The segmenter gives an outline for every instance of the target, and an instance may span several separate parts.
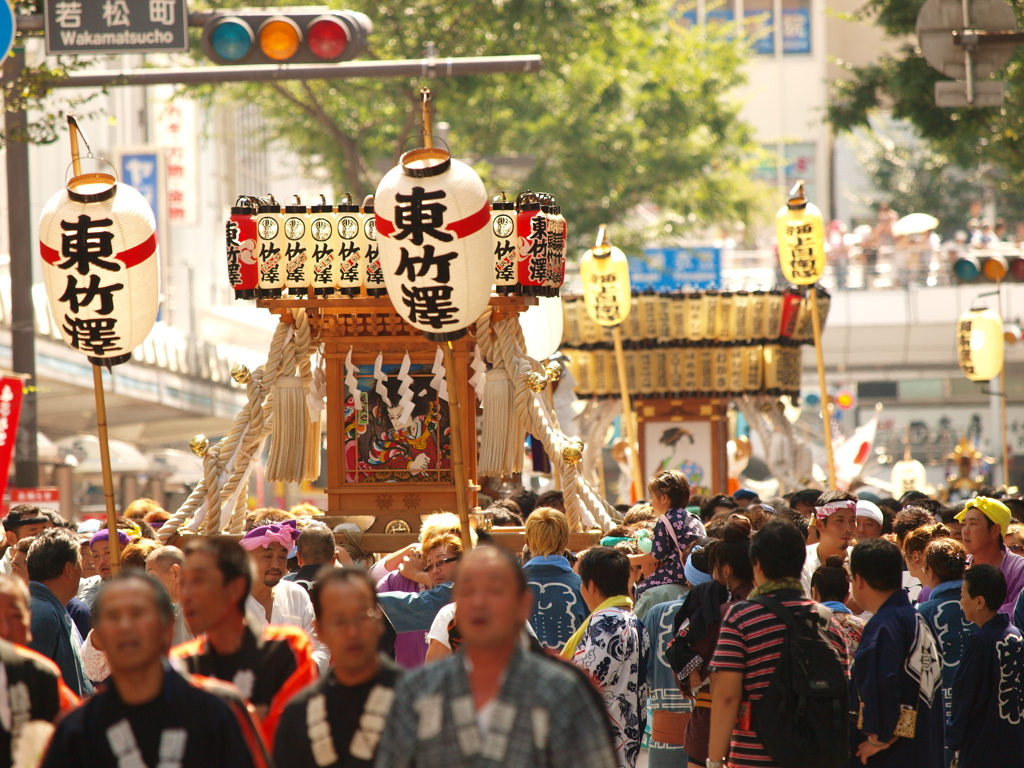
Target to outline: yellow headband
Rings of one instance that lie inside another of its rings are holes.
[[[1005,535],[1011,522],[1012,517],[1009,508],[1000,501],[986,497],[976,497],[968,501],[963,510],[954,517],[957,521],[962,522],[968,510],[972,508],[977,508],[992,522],[1000,525],[1001,533]]]

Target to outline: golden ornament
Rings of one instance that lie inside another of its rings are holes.
[[[191,439],[189,444],[190,448],[195,455],[199,457],[203,457],[208,453],[210,446],[210,441],[204,434],[198,434]]]
[[[563,448],[562,453],[562,457],[566,464],[573,466],[579,464],[583,457],[582,445],[578,443],[571,443]]]
[[[546,375],[536,372],[531,372],[527,378],[527,382],[530,389],[535,393],[539,393],[543,392],[547,385],[548,379]]]
[[[241,364],[237,364],[231,368],[231,376],[234,381],[241,384],[247,384],[251,379],[251,373],[247,366]]]
[[[385,529],[385,533],[391,534],[402,533],[410,533],[411,529],[409,525],[405,520],[397,519],[388,523]]]
[[[557,361],[552,361],[546,366],[545,371],[548,379],[553,382],[559,381],[563,374],[563,366]]]

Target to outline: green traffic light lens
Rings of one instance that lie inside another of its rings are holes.
[[[978,261],[971,257],[959,258],[955,263],[953,268],[955,276],[962,282],[969,282],[973,281],[979,277],[981,270]]]
[[[239,21],[227,20],[217,26],[210,37],[210,43],[215,53],[224,60],[232,62],[238,61],[245,57],[251,50],[255,40],[252,30],[245,24]]]

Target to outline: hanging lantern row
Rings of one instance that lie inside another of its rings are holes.
[[[634,348],[624,350],[626,377],[631,395],[643,398],[732,397],[748,394],[790,395],[796,401],[799,396],[802,368],[800,347],[777,344],[759,345],[701,342],[700,345],[681,347]],[[571,370],[576,381],[576,395],[585,398],[619,398],[618,373],[613,351],[604,349],[579,349],[569,351]]]
[[[515,203],[509,202],[503,192],[493,198],[491,204],[491,224],[494,241],[494,284],[496,294],[553,297],[559,295],[564,280],[567,248],[567,225],[554,196],[547,193],[537,193],[527,190],[517,196]]]
[[[328,205],[322,195],[319,205],[306,206],[296,195],[291,205],[282,206],[272,195],[265,198],[241,195],[236,201],[226,226],[226,249],[229,279],[237,299],[276,298],[286,294],[308,297],[310,288],[317,297],[358,295],[363,287],[371,297],[386,294],[381,274],[376,236],[373,196],[368,196],[360,207],[347,193],[337,206]]]
[[[277,298],[287,295],[308,297],[311,289],[315,297],[370,295],[379,297],[388,293],[381,265],[374,195],[367,196],[360,207],[348,193],[337,206],[328,204],[322,195],[319,204],[307,206],[295,195],[291,204],[283,206],[273,197],[238,196],[225,228],[228,275],[236,299]],[[565,277],[567,224],[553,195],[526,191],[512,203],[501,193],[479,212],[490,229],[490,245],[493,256],[492,289],[500,295],[558,296]],[[425,199],[410,214],[429,231],[438,230],[430,222],[443,219],[447,207]],[[471,218],[453,224],[471,226],[476,221]],[[441,235],[461,236],[458,231],[444,231]],[[401,222],[392,222],[401,233]]]
[[[812,343],[813,333],[810,302],[807,297],[808,288],[787,290],[722,292],[716,291],[659,294],[652,291],[633,293],[628,313],[621,326],[624,343],[645,346],[691,346],[706,342],[748,344],[793,344]],[[583,300],[577,296],[567,296],[563,298],[564,326],[563,348],[575,348],[611,344],[611,336],[608,329],[594,322],[585,308]],[[823,327],[830,307],[830,295],[818,286],[820,320]]]

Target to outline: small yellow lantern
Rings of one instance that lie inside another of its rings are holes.
[[[988,381],[1002,373],[1004,358],[1003,319],[992,309],[972,309],[963,314],[958,321],[956,333],[956,341],[959,364],[965,376],[972,381]]]
[[[606,229],[603,224],[599,230],[596,246],[584,254],[580,263],[580,273],[583,284],[584,297],[587,313],[596,324],[608,327],[620,324],[629,316],[632,299],[627,258],[621,250],[607,243]]]
[[[823,220],[819,209],[807,201],[804,189],[804,183],[801,179],[790,191],[788,204],[781,208],[776,216],[779,258],[783,273],[788,281],[797,285],[812,285],[823,276],[826,263]]]

